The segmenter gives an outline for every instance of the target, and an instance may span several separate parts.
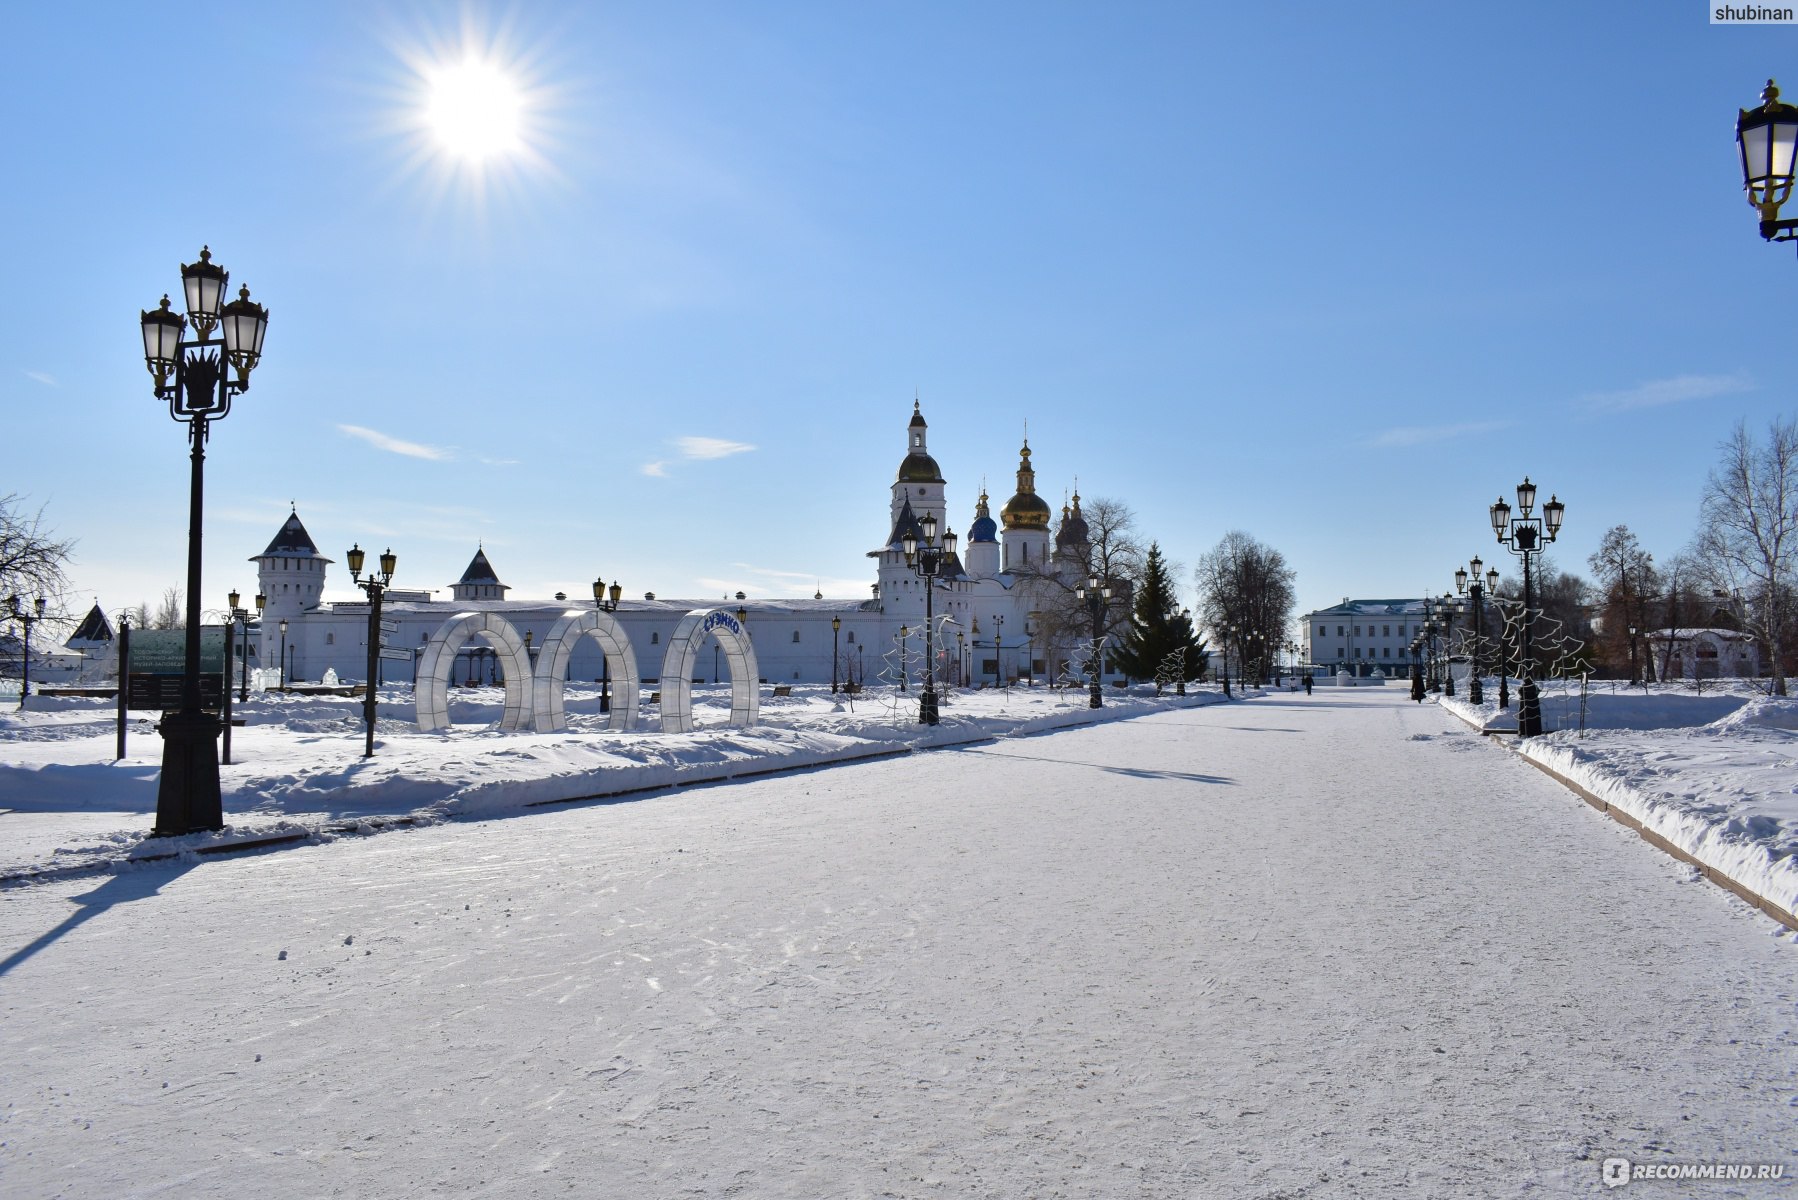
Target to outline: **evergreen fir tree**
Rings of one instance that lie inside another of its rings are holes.
[[[1182,615],[1158,545],[1150,545],[1127,633],[1110,656],[1116,669],[1133,679],[1155,680],[1159,691],[1165,681],[1198,680],[1206,668],[1207,651],[1195,636],[1191,617]]]

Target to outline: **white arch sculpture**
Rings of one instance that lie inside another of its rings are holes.
[[[721,608],[694,610],[684,617],[670,638],[661,673],[662,732],[687,733],[693,730],[691,691],[691,676],[696,654],[710,636],[716,636],[728,660],[732,682],[732,708],[728,727],[744,728],[756,725],[759,712],[759,673],[756,655],[746,630],[731,611]]]
[[[613,681],[614,693],[606,729],[625,730],[636,728],[639,708],[639,675],[631,641],[610,613],[591,609],[568,611],[550,630],[540,652],[533,682],[533,722],[536,733],[563,732],[567,727],[564,704],[567,664],[574,649],[584,636],[592,636],[603,650]]]
[[[496,612],[458,614],[448,619],[427,644],[419,668],[415,692],[418,728],[424,733],[449,728],[448,687],[457,652],[473,637],[482,636],[495,648],[503,663],[505,682],[505,705],[499,729],[516,732],[526,726],[532,701],[531,688],[532,673],[525,645],[512,624]]]

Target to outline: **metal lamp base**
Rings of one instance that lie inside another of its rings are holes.
[[[207,712],[165,714],[159,727],[164,740],[164,752],[159,782],[157,816],[151,836],[174,836],[223,828],[218,741],[224,728],[218,718]]]

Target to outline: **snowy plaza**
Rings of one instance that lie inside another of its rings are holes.
[[[1390,688],[1114,696],[1099,714],[1044,688],[954,696],[932,732],[868,696],[852,711],[825,690],[767,703],[757,730],[722,728],[728,696],[700,697],[701,730],[681,735],[606,734],[592,698],[570,695],[571,733],[426,735],[383,728],[383,758],[357,764],[354,718],[311,707],[251,729],[226,776],[228,835],[301,827],[313,835],[272,849],[135,863],[153,806],[153,757],[111,767],[103,712],[32,713],[7,723],[4,825],[26,832],[7,867],[44,873],[2,894],[5,1114],[0,1162],[10,1196],[365,1196],[1278,1196],[1599,1194],[1603,1160],[1780,1164],[1795,1159],[1793,1026],[1798,950],[1782,927],[1602,816],[1458,715]],[[1736,754],[1733,771],[1700,762],[1685,784],[1758,831],[1767,862],[1790,865],[1792,713],[1743,696],[1717,696],[1660,733]],[[578,744],[645,790],[597,801],[526,806],[599,788]],[[693,786],[778,757],[831,764]],[[1579,750],[1625,733],[1597,728],[1539,739]],[[1758,1195],[1773,1185],[1717,1182],[1703,1195]],[[20,804],[36,771],[43,803]]]

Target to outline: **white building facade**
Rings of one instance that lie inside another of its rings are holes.
[[[1307,662],[1332,673],[1345,670],[1359,677],[1379,674],[1389,677],[1408,675],[1410,666],[1409,644],[1422,632],[1427,619],[1425,599],[1346,599],[1340,604],[1305,614]]]
[[[930,515],[941,534],[951,528],[946,482],[929,450],[927,423],[914,403],[901,462],[889,493],[883,541],[870,551],[875,573],[868,599],[759,599],[622,598],[614,615],[631,640],[642,682],[657,683],[670,636],[687,612],[707,608],[742,609],[764,682],[896,684],[901,673],[917,688],[925,663],[924,636],[927,608],[934,622],[937,677],[946,686],[969,686],[1047,677],[1067,659],[1072,649],[1042,645],[1034,619],[1049,571],[1064,570],[1070,578],[1084,573],[1087,528],[1076,495],[1051,546],[1051,508],[1035,492],[1035,474],[1027,441],[1020,451],[1016,490],[995,522],[983,490],[957,554],[948,558],[931,591],[906,563],[901,541]],[[260,666],[291,682],[318,681],[330,670],[343,682],[360,682],[366,676],[368,603],[322,600],[332,560],[320,552],[295,510],[262,553],[250,559],[258,566],[258,590],[268,599],[259,628],[252,633]],[[389,590],[383,604],[383,619],[398,628],[385,636],[388,647],[418,649],[458,613],[498,612],[539,646],[566,611],[592,606],[592,599],[514,599],[481,546],[446,599],[431,591]],[[457,655],[451,681],[494,681],[501,667],[479,639]],[[568,663],[571,681],[599,681],[604,670],[602,653],[585,638]],[[714,644],[696,660],[695,681],[728,682],[728,664]],[[413,661],[385,660],[381,679],[389,683],[413,681]]]

